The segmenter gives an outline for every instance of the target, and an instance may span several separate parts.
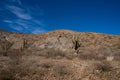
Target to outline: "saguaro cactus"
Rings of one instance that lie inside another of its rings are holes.
[[[74,49],[77,50],[80,46],[79,41],[77,36],[73,36],[73,41],[72,39]]]

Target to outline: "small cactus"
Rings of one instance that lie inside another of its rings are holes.
[[[21,47],[21,50],[28,48],[28,41],[25,39],[23,39],[23,43]]]
[[[23,48],[27,48],[28,46],[27,45],[28,43],[26,39],[23,39]]]

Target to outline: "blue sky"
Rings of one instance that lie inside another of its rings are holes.
[[[54,30],[62,29],[66,29],[71,30],[82,32],[97,32],[111,34],[115,34],[120,35],[120,0],[1,0],[0,3],[0,29],[14,32],[29,33],[37,34],[46,32]]]

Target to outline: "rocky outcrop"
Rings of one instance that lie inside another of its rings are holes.
[[[85,32],[81,33],[67,30],[59,30],[55,31],[42,34],[35,35],[33,34],[27,34],[13,33],[4,31],[0,31],[0,48],[1,52],[2,50],[17,49],[21,49],[19,50],[25,49],[23,50],[30,49],[35,49],[39,50],[44,49],[51,49],[49,48],[59,49],[63,51],[74,52],[80,53],[81,52],[87,50],[95,50],[100,51],[98,50],[102,48],[101,47],[106,49],[107,48],[116,48],[114,47],[119,46],[120,40],[120,36],[116,36],[104,34],[96,33],[83,33]]]

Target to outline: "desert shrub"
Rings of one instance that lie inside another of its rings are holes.
[[[77,55],[73,53],[68,53],[70,54],[66,54],[66,58],[70,60],[71,60],[77,57]]]
[[[117,51],[113,53],[114,59],[115,60],[119,61],[120,59],[120,51]]]
[[[94,53],[82,53],[78,54],[78,58],[84,60],[105,60],[106,59],[105,56],[104,56],[101,54],[93,52]]]
[[[23,52],[19,50],[9,50],[5,51],[0,51],[0,56],[4,56],[12,58],[12,59],[21,57],[23,54]]]
[[[47,55],[48,58],[60,58],[58,57],[62,58],[60,57],[66,57],[66,52],[62,51],[58,49],[57,50],[53,49],[49,49],[51,50],[48,50]]]
[[[42,68],[52,68],[53,66],[52,62],[45,62],[40,65]]]
[[[117,42],[111,46],[113,49],[120,49],[120,41]]]
[[[0,70],[0,80],[31,80],[29,79],[35,80],[39,80],[34,77],[36,76],[34,75],[37,75],[42,76],[44,71],[46,70],[42,71],[44,70],[40,70],[35,67],[30,68],[32,67],[28,65],[30,64],[26,64],[28,63],[24,64],[22,60],[23,53],[19,51],[8,51],[7,57],[10,58],[10,59],[6,65],[2,68]],[[31,78],[35,78],[36,79],[33,79]]]
[[[106,61],[103,61],[99,63],[95,63],[93,64],[94,70],[97,70],[101,72],[108,72],[112,70],[113,68],[110,63]]]
[[[16,79],[12,76],[15,74],[11,74],[10,70],[9,69],[7,70],[0,70],[0,80],[14,80]]]
[[[47,53],[43,55],[47,57],[47,58],[51,58],[58,59],[65,58],[71,60],[72,60],[72,59],[77,57],[76,54],[75,54],[71,52],[64,51],[57,49],[50,49],[46,52]]]
[[[94,64],[94,70],[95,68],[94,75],[100,78],[99,79],[99,80],[103,79],[104,80],[119,80],[120,76],[119,77],[120,73],[120,72],[118,68],[116,69],[115,67],[117,66],[113,66],[114,63],[111,64],[110,62],[104,61],[103,62],[97,63]],[[96,80],[95,78],[94,80]],[[98,79],[97,78],[97,80],[98,80]]]
[[[4,41],[0,41],[1,45],[0,46],[0,50],[6,51],[9,50],[14,43],[12,42],[10,42],[6,40]]]
[[[55,65],[53,69],[55,73],[58,77],[67,75],[71,75],[72,73],[71,69],[69,68],[65,65],[61,64],[62,65],[59,64],[57,65]]]
[[[105,56],[111,56],[112,54],[112,49],[109,47],[100,47],[98,50],[99,53],[104,55]]]
[[[16,80],[16,78],[15,78],[18,73],[20,73],[23,67],[21,65],[20,67],[21,60],[21,56],[22,58],[21,52],[17,51],[13,50],[15,51],[7,51],[6,54],[8,56],[5,56],[10,58],[11,59],[7,62],[9,63],[6,65],[8,67],[3,67],[3,69],[0,69],[0,80]]]
[[[7,56],[7,52],[4,51],[0,51],[0,56]]]
[[[47,73],[46,69],[38,69],[35,67],[30,68],[30,66],[24,65],[14,65],[14,67],[12,63],[11,65],[6,68],[7,69],[1,70],[0,71],[0,80],[37,80],[41,79],[41,77],[45,76],[46,72]]]

